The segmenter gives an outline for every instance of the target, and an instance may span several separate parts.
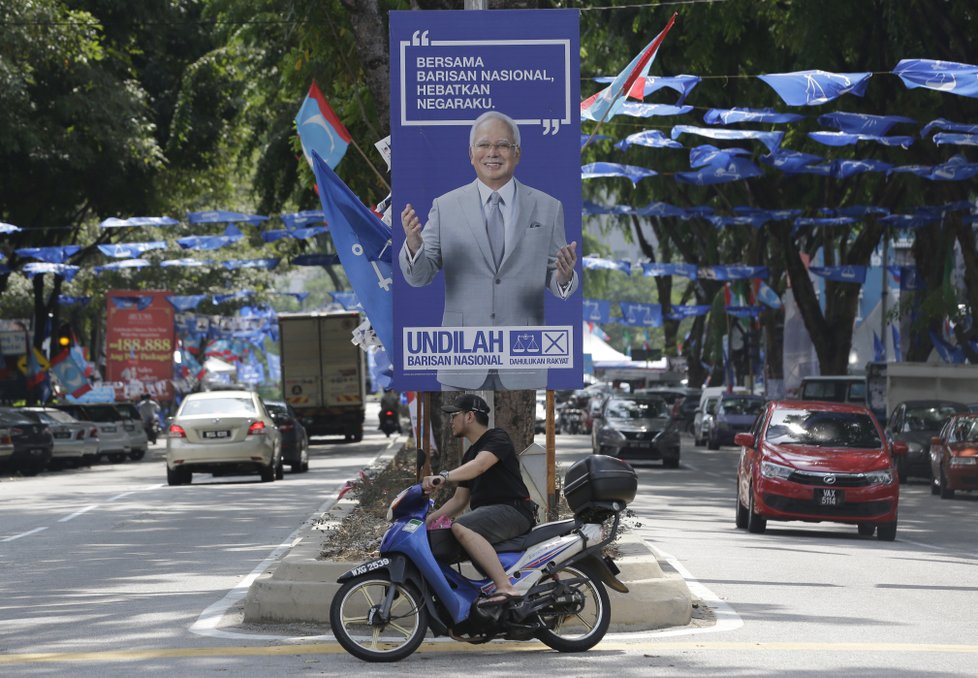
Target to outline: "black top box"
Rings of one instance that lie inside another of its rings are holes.
[[[614,457],[603,455],[592,455],[573,464],[565,476],[563,492],[569,506],[576,516],[587,519],[602,520],[612,513],[623,510],[635,497],[637,490],[637,474],[629,464]]]

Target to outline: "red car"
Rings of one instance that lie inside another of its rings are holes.
[[[858,525],[859,535],[870,536],[875,532],[880,540],[891,541],[896,538],[899,486],[894,456],[907,454],[907,444],[899,441],[889,446],[874,415],[865,406],[809,401],[773,401],[766,404],[750,432],[735,435],[735,444],[742,447],[737,479],[736,525],[753,533],[764,532],[768,520],[820,522],[827,521]]]
[[[978,490],[978,413],[966,413],[951,416],[941,430],[939,435],[931,438],[930,458],[933,475],[932,493],[947,499],[953,498],[956,490]]]

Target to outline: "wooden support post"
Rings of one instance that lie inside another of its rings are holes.
[[[547,494],[547,516],[549,521],[555,521],[557,517],[556,468],[555,467],[555,391],[547,389],[546,394],[546,424],[545,428],[546,442],[546,460],[547,476],[546,480]]]

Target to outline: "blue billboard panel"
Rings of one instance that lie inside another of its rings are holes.
[[[499,10],[493,11],[391,12],[392,135],[394,290],[394,387],[403,390],[579,388],[582,383],[582,344],[579,17],[577,10]]]

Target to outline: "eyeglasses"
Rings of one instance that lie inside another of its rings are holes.
[[[457,411],[453,413],[452,413],[450,417],[450,420],[454,420],[454,418],[458,415],[463,414],[466,412],[464,411]]]
[[[508,141],[495,142],[497,143],[481,142],[476,144],[475,148],[481,152],[487,152],[492,149],[500,153],[506,154],[511,152],[518,147],[517,145]]]

